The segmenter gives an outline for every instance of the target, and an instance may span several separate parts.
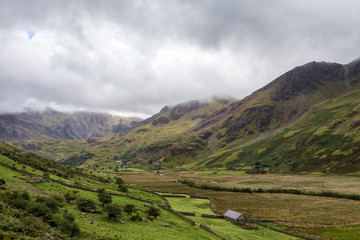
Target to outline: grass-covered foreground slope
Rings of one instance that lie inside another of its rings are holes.
[[[96,177],[84,172],[61,166],[53,162],[39,158],[35,155],[23,152],[5,144],[0,145],[0,182],[1,186],[0,195],[0,235],[2,239],[68,239],[72,238],[77,239],[216,239],[214,236],[203,230],[184,221],[175,215],[157,206],[156,203],[164,203],[163,199],[151,193],[129,189],[127,194],[120,192],[113,179]],[[107,197],[100,198],[96,189],[104,188],[103,192]],[[110,199],[111,203],[102,199]],[[155,215],[150,209],[155,209]]]

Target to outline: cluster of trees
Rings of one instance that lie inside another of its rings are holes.
[[[62,233],[71,235],[71,237],[79,234],[80,230],[77,224],[74,220],[75,218],[65,214],[62,219],[55,218],[55,214],[58,212],[59,207],[63,205],[63,199],[60,197],[47,197],[39,195],[35,196],[31,196],[27,191],[2,191],[0,197],[1,201],[0,202],[2,208],[7,210],[0,213],[0,230],[22,234],[37,238],[43,237],[46,233],[50,232],[50,227],[57,227]]]
[[[265,170],[267,169],[265,168],[269,168],[269,165],[265,164],[262,164],[258,161],[256,161],[253,167],[252,171],[249,171],[253,174],[264,174],[269,172]]]
[[[112,195],[102,188],[103,189],[98,189],[97,194],[98,201],[102,207],[102,211],[107,214],[108,219],[113,220],[118,220],[120,216],[121,218],[123,211],[130,216],[130,220],[135,221],[139,220],[139,221],[143,220],[141,216],[145,214],[146,218],[150,220],[153,220],[160,215],[160,209],[154,206],[150,206],[143,212],[139,209],[138,209],[132,204],[128,204],[124,206],[120,206],[118,203],[113,203],[112,199]],[[74,203],[76,200],[77,208],[81,211],[91,213],[101,213],[96,206],[97,205],[95,201],[91,199],[77,197],[77,190],[72,192],[67,192],[64,196],[68,203]],[[118,177],[117,183],[120,184],[120,180],[123,183],[122,179]]]

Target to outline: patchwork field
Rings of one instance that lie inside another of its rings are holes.
[[[280,233],[264,227],[258,226],[259,230],[246,230],[237,225],[233,224],[233,223],[223,219],[217,219],[207,218],[201,217],[201,214],[208,214],[212,215],[216,214],[211,210],[210,205],[210,201],[207,199],[190,198],[188,195],[186,198],[176,198],[168,197],[167,199],[172,207],[174,209],[178,211],[191,212],[196,214],[196,217],[190,216],[188,217],[193,220],[198,224],[202,223],[209,227],[222,236],[230,240],[235,240],[270,239],[275,239],[279,240],[286,239],[288,240],[299,239],[292,236]]]
[[[288,231],[322,239],[360,239],[360,201],[325,197],[308,196],[289,194],[261,193],[246,193],[204,190],[190,187],[181,183],[182,180],[189,180],[199,184],[217,185],[229,187],[270,188],[289,188],[316,191],[320,192],[324,190],[338,191],[345,193],[360,193],[360,178],[352,176],[332,176],[310,175],[282,175],[268,174],[260,175],[228,174],[214,174],[210,172],[171,172],[161,175],[157,173],[147,173],[124,173],[122,176],[126,182],[140,186],[147,189],[162,191],[168,191],[176,193],[184,193],[212,198],[213,205],[217,211],[222,212],[231,209],[244,213],[251,218],[277,220],[280,227],[284,228]]]

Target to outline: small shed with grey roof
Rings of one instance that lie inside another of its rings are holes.
[[[249,220],[249,218],[242,213],[236,212],[237,211],[227,210],[223,215],[224,219],[234,222],[236,224],[244,226],[244,225],[248,224]]]

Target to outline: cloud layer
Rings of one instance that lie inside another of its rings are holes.
[[[345,1],[305,0],[301,1],[273,0],[223,0],[202,0],[102,1],[89,0],[77,1],[15,1],[0,1],[0,113],[19,111],[26,107],[51,107],[61,110],[85,110],[143,114],[153,114],[166,105],[193,99],[205,98],[212,95],[225,95],[241,98],[266,84],[284,72],[296,66],[313,60],[346,63],[359,57],[360,31],[356,25],[360,20],[358,1]]]

